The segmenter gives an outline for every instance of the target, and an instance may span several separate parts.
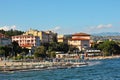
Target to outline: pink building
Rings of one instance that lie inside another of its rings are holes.
[[[38,36],[26,35],[18,35],[16,36],[12,36],[12,43],[14,41],[18,42],[19,46],[24,47],[30,49],[34,46],[34,47],[39,46],[40,46],[40,38]]]
[[[68,43],[70,45],[77,47],[80,51],[85,49],[86,48],[90,47],[90,35],[85,33],[77,33],[72,35],[72,39],[69,40]]]

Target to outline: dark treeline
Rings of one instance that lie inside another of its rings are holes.
[[[20,35],[24,33],[23,31],[15,30],[12,29],[7,31],[3,30],[0,30],[0,33],[7,35],[9,37],[17,35]]]

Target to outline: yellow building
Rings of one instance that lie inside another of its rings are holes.
[[[31,35],[38,36],[40,39],[42,44],[43,43],[48,43],[52,41],[53,41],[53,37],[57,36],[57,34],[51,31],[40,31],[31,29],[23,34],[27,35]]]
[[[64,35],[58,35],[57,37],[57,41],[60,42],[64,42]]]
[[[58,35],[57,38],[57,42],[61,42],[68,43],[68,39],[72,38],[71,37],[71,35]]]

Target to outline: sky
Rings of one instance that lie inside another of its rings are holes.
[[[51,30],[58,33],[59,34],[71,34],[80,32],[91,33],[111,32],[120,32],[120,0],[0,0],[0,29],[8,30],[12,29],[16,30],[27,31],[30,29],[35,29],[41,31]]]

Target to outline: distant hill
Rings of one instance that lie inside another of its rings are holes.
[[[90,34],[93,36],[120,36],[120,33],[118,32],[103,32],[101,33],[96,33]]]

